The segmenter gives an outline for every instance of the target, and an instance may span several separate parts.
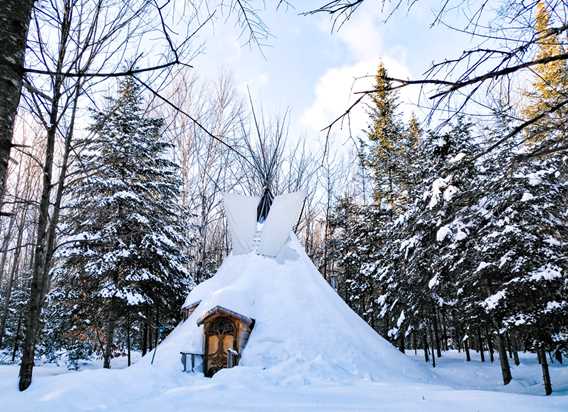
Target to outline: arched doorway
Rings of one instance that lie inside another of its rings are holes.
[[[204,344],[203,352],[204,356],[203,369],[204,375],[208,377],[212,376],[220,369],[233,367],[238,364],[255,323],[255,320],[223,307],[217,305],[203,314],[197,321],[198,326],[203,325],[203,340]]]
[[[205,372],[205,376],[211,377],[219,370],[227,367],[227,353],[229,349],[236,350],[237,329],[233,320],[228,317],[218,317],[206,327],[205,334],[206,339],[205,346],[206,359]]]

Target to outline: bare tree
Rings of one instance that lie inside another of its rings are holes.
[[[489,0],[480,0],[469,7],[470,3],[459,0],[445,0],[440,2],[431,25],[442,25],[448,29],[468,35],[478,43],[473,47],[463,51],[459,56],[449,57],[433,64],[425,70],[425,77],[413,79],[389,78],[393,89],[414,86],[421,87],[421,96],[427,96],[432,115],[438,112],[450,113],[450,119],[463,112],[468,105],[474,105],[479,109],[496,110],[496,105],[511,101],[524,74],[534,74],[537,66],[568,61],[566,34],[568,27],[568,15],[565,1],[556,0],[544,2],[546,10],[556,24],[542,31],[535,31],[538,1],[500,0],[500,7],[489,7]],[[338,29],[349,21],[366,0],[331,0],[319,7],[303,14],[327,14],[331,17],[334,27]],[[491,150],[546,117],[568,106],[568,96],[528,118],[519,117],[513,112],[507,113],[514,125],[510,133],[495,142],[486,150]],[[381,0],[375,2],[385,15],[387,20],[404,5],[410,10],[419,0],[399,0],[391,1]],[[351,111],[376,90],[356,91],[356,98],[351,105],[323,130],[329,130],[350,115]],[[564,141],[551,140],[534,150],[534,155],[568,149]],[[544,42],[555,42],[558,47],[556,52],[544,57],[535,55],[535,47]],[[458,10],[466,16],[466,21],[462,28],[444,20],[449,12]],[[495,15],[491,10],[499,10]]]
[[[24,65],[26,46],[26,40],[33,7],[35,0],[5,0],[0,8],[0,89],[2,93],[0,97],[0,201],[3,197],[5,183],[12,144],[14,126],[17,109],[19,104],[23,78],[21,69]]]
[[[176,157],[181,166],[183,183],[182,203],[188,211],[196,233],[194,245],[189,254],[194,257],[190,267],[197,284],[210,276],[214,266],[222,260],[224,245],[221,193],[232,190],[243,175],[242,170],[235,166],[234,159],[241,156],[235,149],[238,145],[240,120],[243,112],[241,100],[236,93],[230,76],[222,74],[215,82],[202,84],[195,76],[183,76],[177,79],[169,100],[175,107],[165,105],[165,117],[171,124],[168,130],[177,147]],[[180,113],[177,108],[181,108],[185,112],[191,112],[202,127],[198,127],[192,120]],[[208,131],[217,136],[222,136],[223,142],[209,138]]]
[[[61,0],[36,11],[33,18],[34,28],[28,41],[32,51],[34,69],[27,69],[26,88],[29,92],[26,96],[27,106],[45,130],[46,140],[44,159],[42,163],[42,186],[32,272],[30,298],[25,321],[25,335],[20,373],[20,390],[25,390],[31,383],[35,345],[39,328],[43,300],[48,290],[52,254],[56,243],[56,231],[70,155],[79,99],[92,91],[98,83],[92,80],[146,73],[159,77],[158,70],[166,70],[180,62],[184,48],[175,46],[163,21],[163,6],[141,0],[123,4],[104,0],[94,2],[79,0]],[[125,71],[120,71],[121,60],[130,49],[154,28],[146,25],[145,18],[152,16],[151,11],[159,18],[155,29],[164,34],[174,60],[160,65],[141,69],[135,68],[139,58],[134,60]],[[63,138],[61,161],[55,197],[52,205],[52,193],[57,140],[59,136]],[[57,45],[44,40],[54,34],[58,40]],[[150,4],[155,4],[155,9],[150,8]],[[110,67],[114,68],[109,72],[105,71]]]

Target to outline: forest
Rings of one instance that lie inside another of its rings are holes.
[[[423,72],[406,77],[377,52],[371,72],[358,73],[348,99],[337,102],[340,109],[319,126],[322,131],[301,136],[293,101],[282,110],[267,106],[251,84],[244,88],[228,68],[212,75],[199,68],[200,58],[208,56],[204,34],[211,27],[229,25],[241,47],[262,56],[278,33],[265,16],[270,11],[323,22],[331,37],[349,29],[361,13],[379,14],[376,24],[394,29],[390,22],[427,8],[422,1],[393,0],[290,2],[159,0],[4,0],[0,14],[0,257],[0,365],[17,365],[20,392],[31,386],[39,365],[56,364],[75,371],[97,358],[107,370],[115,358],[125,358],[127,366],[155,350],[182,320],[181,307],[191,290],[214,276],[232,248],[222,194],[229,193],[269,197],[301,190],[306,194],[294,231],[317,270],[345,303],[396,350],[415,357],[434,371],[449,353],[464,360],[466,375],[473,356],[499,370],[502,385],[511,384],[517,367],[531,355],[537,359],[543,394],[550,395],[555,387],[549,368],[568,363],[568,62],[568,7],[564,1],[430,1],[429,23],[469,38],[457,54],[421,64]],[[453,27],[450,16],[458,12],[465,24]]]

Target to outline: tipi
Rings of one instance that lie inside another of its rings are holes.
[[[299,217],[305,194],[298,192],[276,197],[265,220],[259,224],[257,209],[259,198],[230,195],[224,195],[224,204],[231,234],[233,249],[214,276],[191,290],[182,309],[186,318],[158,347],[153,365],[178,370],[191,370],[211,376],[221,369],[237,365],[248,368],[230,369],[230,373],[243,370],[280,375],[285,379],[313,376],[332,379],[356,375],[372,379],[387,380],[422,379],[425,375],[425,369],[399,352],[372,329],[348,307],[322,277],[291,230]],[[184,367],[180,363],[180,356],[184,359]]]

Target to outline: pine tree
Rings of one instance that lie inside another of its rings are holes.
[[[368,163],[373,171],[375,182],[375,201],[383,207],[393,207],[398,189],[399,163],[397,157],[400,153],[400,146],[402,138],[402,126],[399,118],[397,93],[393,91],[386,68],[380,62],[375,76],[374,91],[371,96],[371,103],[369,107],[370,124],[367,133],[367,137],[372,143],[368,157]]]
[[[353,308],[358,309],[357,304],[357,296],[353,294],[354,280],[357,276],[360,270],[361,262],[357,249],[357,234],[360,229],[361,215],[360,208],[354,201],[352,197],[346,195],[339,199],[330,214],[329,221],[329,228],[330,234],[328,240],[329,259],[335,262],[341,275],[338,276],[336,288],[340,296]]]
[[[568,231],[565,224],[568,214],[563,206],[568,198],[568,177],[566,160],[559,156],[542,159],[534,159],[518,164],[508,152],[487,158],[484,181],[478,181],[479,193],[477,203],[472,205],[469,220],[475,234],[468,242],[470,267],[462,273],[459,282],[468,301],[467,311],[474,311],[486,317],[495,331],[499,343],[505,332],[529,337],[535,351],[546,350],[556,350],[567,347],[568,307],[566,300],[568,289],[567,266],[564,258],[568,252]],[[477,289],[475,296],[470,293]],[[499,350],[505,354],[504,347]]]
[[[411,146],[416,147],[420,143],[423,131],[417,118],[413,112],[408,124],[409,143],[410,141]]]
[[[485,331],[488,342],[497,341],[504,385],[512,379],[505,346],[506,336],[523,336],[532,342],[534,350],[557,350],[566,346],[566,265],[565,260],[568,232],[565,227],[566,211],[562,206],[566,201],[568,191],[565,159],[560,156],[530,159],[520,163],[511,147],[504,146],[490,154],[464,175],[469,183],[462,187],[452,196],[451,207],[446,210],[437,228],[436,241],[437,253],[431,263],[438,271],[436,282],[437,294],[454,307],[462,324],[473,328],[480,337],[480,331]],[[503,123],[504,130],[497,130],[497,136],[508,133],[507,125]],[[518,146],[518,142],[511,142],[512,147]]]
[[[411,333],[421,335],[424,341],[430,340],[440,356],[439,316],[453,307],[455,292],[451,279],[444,279],[442,265],[451,265],[459,260],[459,249],[440,250],[439,239],[455,210],[457,197],[460,193],[466,199],[474,171],[471,167],[455,168],[455,164],[473,153],[468,123],[460,119],[453,128],[442,134],[432,133],[421,141],[414,162],[413,176],[418,185],[411,191],[416,195],[410,207],[387,227],[383,236],[383,247],[376,260],[376,280],[382,285],[381,294],[378,298],[380,315],[390,327],[388,331],[389,338],[400,342]],[[458,234],[454,240],[461,240],[462,235]]]
[[[71,241],[60,255],[61,263],[56,273],[59,284],[53,295],[59,295],[69,309],[65,316],[77,320],[76,327],[82,330],[81,322],[102,321],[93,326],[103,331],[105,367],[110,367],[110,359],[116,327],[124,317],[138,309],[143,313],[153,312],[152,319],[144,319],[148,323],[177,316],[179,306],[191,283],[191,278],[186,268],[188,260],[184,253],[188,246],[187,226],[184,222],[184,212],[177,203],[181,184],[177,165],[170,160],[172,146],[162,138],[163,119],[149,117],[144,111],[140,88],[132,78],[127,78],[119,83],[118,98],[109,99],[107,109],[94,113],[92,130],[94,137],[84,141],[78,162],[85,174],[71,185],[67,194],[69,211],[64,220]]]
[[[529,119],[533,118],[542,113],[546,113],[566,99],[568,91],[568,68],[565,60],[557,60],[548,63],[534,66],[535,79],[530,90],[525,93],[528,101],[522,113]],[[555,56],[564,52],[562,45],[556,34],[551,30],[550,17],[545,2],[540,0],[536,8],[536,17],[535,36],[539,39],[536,43],[538,48],[536,59],[540,59]],[[564,108],[551,113],[526,129],[529,142],[538,143],[549,137],[554,137],[561,129],[566,134],[565,120],[568,113],[568,109]]]

